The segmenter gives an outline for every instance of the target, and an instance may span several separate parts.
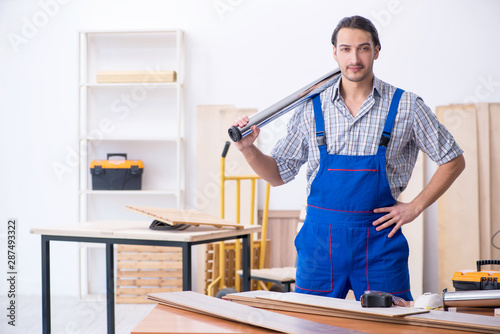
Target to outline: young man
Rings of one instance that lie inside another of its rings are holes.
[[[333,55],[342,73],[317,90],[316,95],[298,107],[289,123],[287,135],[277,143],[270,156],[265,155],[252,144],[260,133],[255,125],[252,133],[235,144],[257,174],[274,186],[290,182],[299,171],[300,166],[307,162],[308,196],[306,221],[295,241],[298,254],[296,292],[344,298],[351,288],[357,300],[365,290],[383,291],[412,301],[408,269],[408,244],[401,231],[402,226],[412,221],[443,194],[465,168],[465,162],[460,148],[419,96],[393,87],[373,75],[373,63],[379,56],[381,47],[377,31],[370,21],[360,16],[352,16],[341,20],[332,35]],[[420,148],[439,166],[429,183],[411,203],[403,203],[396,200],[408,184]],[[248,117],[243,117],[232,125],[243,127],[248,123]]]

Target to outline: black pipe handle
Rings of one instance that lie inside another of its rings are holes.
[[[476,262],[477,270],[479,273],[481,270],[481,266],[484,265],[500,265],[500,260],[479,260]]]
[[[226,141],[225,144],[222,154],[222,158],[225,158],[227,154],[228,150],[230,146],[230,142],[228,141]]]

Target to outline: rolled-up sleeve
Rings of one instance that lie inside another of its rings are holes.
[[[413,128],[414,136],[417,146],[435,162],[439,165],[449,162],[463,153],[463,151],[456,142],[454,138],[448,130],[438,120],[436,116],[423,101],[420,97],[417,97],[415,103],[415,113],[413,123]]]
[[[304,130],[304,126],[303,113],[304,107],[303,105],[296,108],[292,117],[288,123],[286,136],[279,140],[273,149],[271,155],[275,160],[281,177],[284,182],[287,183],[294,179],[303,164],[307,162],[308,156],[308,137]]]

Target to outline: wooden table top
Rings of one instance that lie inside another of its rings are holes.
[[[103,220],[69,224],[60,226],[38,227],[31,228],[30,232],[33,234],[63,236],[97,238],[155,240],[190,242],[204,241],[218,238],[235,237],[261,231],[261,225],[246,225],[241,229],[236,229],[232,227],[227,227],[219,228],[211,226],[192,226],[184,230],[161,231],[148,229],[152,221]]]
[[[193,334],[204,333],[277,333],[274,331],[260,328],[196,313],[158,304],[132,332],[132,334],[172,334],[189,333]],[[445,329],[408,325],[361,320],[336,317],[324,316],[301,313],[280,311],[272,311],[283,314],[343,328],[355,330],[362,332],[377,334],[414,334],[418,333],[449,334],[456,334],[458,331]],[[476,333],[474,332],[462,331],[459,333]]]

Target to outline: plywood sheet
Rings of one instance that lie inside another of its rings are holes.
[[[491,195],[490,150],[490,104],[476,104],[477,130],[478,167],[478,184],[479,206],[479,215],[480,259],[490,259],[491,255],[491,248],[489,242],[491,238],[492,232],[490,228],[491,224]]]
[[[186,224],[198,226],[201,225],[210,225],[218,227],[233,227],[239,229],[245,228],[242,224],[238,224],[225,220],[194,210],[175,209],[167,208],[148,207],[136,206],[125,206],[129,210],[134,211],[173,226],[180,224]]]
[[[491,217],[491,225],[489,229],[492,235],[500,230],[500,152],[500,104],[496,103],[497,104],[490,104],[489,116],[490,122],[489,121],[490,147],[490,181],[491,197],[490,201],[491,205],[490,209]],[[491,247],[490,257],[493,259],[500,259],[500,249],[498,249]],[[493,241],[496,246],[500,248],[500,233],[498,233]],[[490,242],[485,240],[484,242],[490,244]]]
[[[207,296],[189,291],[180,292],[151,294],[147,297],[161,304],[175,307],[213,316],[256,326],[270,329],[285,333],[347,333],[361,333],[356,331],[327,325],[302,319],[254,308],[244,305],[232,303],[216,298]]]
[[[389,316],[382,316],[378,314],[360,313],[347,310],[335,309],[319,307],[311,305],[291,303],[282,298],[283,294],[266,291],[253,291],[226,295],[225,298],[230,300],[250,306],[268,309],[312,314],[354,319],[385,322],[397,324],[421,326],[446,329],[460,331],[469,331],[477,333],[498,333],[498,328],[500,328],[500,318],[489,316],[440,311],[428,311],[428,312],[397,317]]]
[[[342,299],[291,292],[289,293],[266,295],[257,296],[257,298],[268,299],[268,300],[284,302],[300,305],[311,306],[319,308],[329,309],[361,314],[365,314],[387,317],[398,317],[411,314],[423,313],[427,313],[429,310],[393,306],[395,307],[381,308],[364,308],[359,301]]]
[[[466,169],[438,201],[438,225],[439,289],[452,288],[452,278],[455,271],[473,267],[480,255],[479,234],[479,198],[478,175],[479,171],[478,160],[478,139],[476,109],[475,105],[452,105],[454,106],[438,107],[436,113],[440,122],[444,124],[464,151],[464,155],[467,165]]]

